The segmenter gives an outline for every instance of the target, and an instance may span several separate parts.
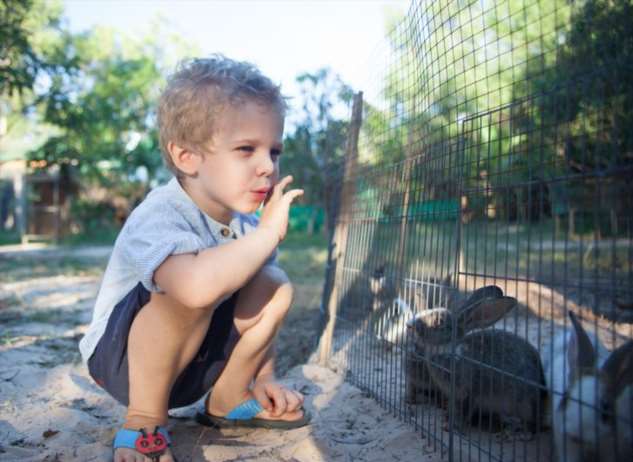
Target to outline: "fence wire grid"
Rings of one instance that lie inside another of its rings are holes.
[[[404,18],[393,28],[362,102],[358,98],[350,135],[336,220],[324,299],[334,337],[320,349],[328,363],[346,371],[348,379],[417,431],[432,450],[451,460],[537,461],[631,460],[633,448],[633,84],[633,5],[632,1],[414,0]]]

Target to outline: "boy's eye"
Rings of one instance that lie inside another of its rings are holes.
[[[254,151],[254,147],[246,145],[244,146],[239,146],[237,149],[237,150],[245,152],[252,152]]]
[[[271,152],[271,156],[276,157],[280,156],[282,152],[280,149],[271,149],[270,154]]]

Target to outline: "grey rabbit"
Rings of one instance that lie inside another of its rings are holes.
[[[487,300],[497,299],[503,297],[503,292],[498,286],[485,286],[474,291],[467,299],[460,302],[458,296],[452,295],[448,301],[448,310],[445,308],[429,309],[417,315],[406,324],[413,340],[413,348],[407,351],[405,358],[405,402],[412,404],[422,402],[427,398],[437,397],[440,391],[430,377],[427,367],[428,358],[434,354],[450,351],[451,327],[447,321],[447,317],[449,312],[471,308]]]
[[[454,398],[457,404],[457,424],[472,423],[474,418],[485,416],[490,419],[496,418],[501,423],[520,423],[522,427],[534,432],[540,428],[546,395],[543,369],[538,351],[526,340],[510,332],[498,329],[485,329],[467,333],[475,329],[490,327],[518,304],[515,298],[499,295],[498,287],[489,286],[467,300],[465,304],[455,311],[437,309],[432,324],[416,319],[416,334],[426,339],[426,343],[443,348],[442,352],[431,354],[428,369],[432,382],[447,397],[451,389],[451,337],[455,328],[455,357]]]

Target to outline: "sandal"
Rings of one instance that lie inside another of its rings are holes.
[[[302,417],[293,421],[265,419],[254,417],[264,409],[256,399],[251,399],[242,403],[236,407],[224,417],[216,416],[210,414],[206,412],[198,412],[196,415],[196,421],[200,424],[206,426],[222,428],[242,427],[251,428],[286,429],[293,429],[302,427],[308,424],[311,419],[310,415],[304,408]]]
[[[171,446],[171,438],[166,428],[157,426],[152,433],[147,432],[146,428],[142,428],[138,431],[122,428],[116,433],[113,445],[113,449],[124,448],[132,449],[151,459],[154,462],[159,462],[160,456],[164,455],[168,447]],[[171,455],[175,462],[175,456]]]

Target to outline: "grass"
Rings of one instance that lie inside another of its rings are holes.
[[[120,230],[120,228],[112,226],[112,227],[99,228],[95,229],[89,229],[84,232],[65,236],[60,240],[60,244],[72,246],[85,245],[113,245]]]
[[[279,250],[278,261],[287,273],[290,279],[294,283],[316,283],[323,280],[327,255],[327,239],[321,235],[312,235],[293,233],[284,240],[280,246]]]

